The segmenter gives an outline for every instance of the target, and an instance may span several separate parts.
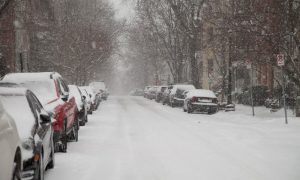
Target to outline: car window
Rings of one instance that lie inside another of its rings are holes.
[[[66,82],[61,78],[59,78],[59,80],[61,84],[62,88],[64,92],[69,92],[69,89]]]
[[[38,112],[40,112],[40,110],[35,102],[35,101],[31,93],[27,93],[27,97],[26,95],[28,102],[28,103],[33,114],[37,123],[38,120]]]

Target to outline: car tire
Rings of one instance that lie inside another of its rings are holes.
[[[18,157],[17,153],[16,155],[14,164],[13,173],[12,180],[21,180],[21,164],[20,160],[21,161],[20,157]]]
[[[194,111],[192,109],[188,104],[187,109],[187,113],[192,113]]]
[[[64,128],[62,133],[61,142],[62,142],[60,146],[60,151],[66,153],[67,151],[68,134],[67,133],[67,121],[65,118],[64,123]]]
[[[71,136],[70,140],[71,139],[73,141],[78,142],[78,136],[79,126],[79,122],[78,118],[75,118],[75,120],[73,124]]]
[[[54,146],[53,139],[52,137],[51,144],[51,150],[50,159],[51,159],[47,165],[47,168],[45,169],[53,169],[55,165],[55,155]]]
[[[35,175],[34,180],[44,180],[44,173],[45,175],[44,170],[43,160],[43,156],[42,154],[38,155],[40,156],[40,158],[37,164]]]

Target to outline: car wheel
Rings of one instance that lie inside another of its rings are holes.
[[[190,106],[189,104],[187,107],[187,111],[188,113],[192,113],[193,111],[191,107]]]
[[[72,130],[71,139],[72,140],[76,142],[78,141],[78,137],[79,123],[78,118],[75,118],[75,120],[73,124]]]
[[[86,115],[84,119],[84,122],[87,123],[88,121],[88,115]]]
[[[13,171],[13,175],[12,180],[21,180],[21,166],[20,159],[16,157],[15,159]]]
[[[67,130],[67,121],[65,118],[64,123],[64,128],[62,133],[61,142],[62,142],[60,146],[60,150],[61,152],[65,152],[66,154],[67,150],[67,143],[68,139]]]
[[[53,169],[55,165],[55,155],[53,138],[52,137],[51,144],[51,149],[50,160],[48,164],[46,169]]]
[[[42,154],[39,155],[40,157],[36,167],[35,175],[34,180],[44,180],[44,171],[43,158]]]

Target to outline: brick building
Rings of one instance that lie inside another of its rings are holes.
[[[15,15],[14,10],[14,1],[9,1],[3,6],[5,7],[1,7],[0,16],[0,76],[2,76],[7,73],[15,71],[15,62],[13,61],[15,58],[15,39],[14,22]]]
[[[2,8],[0,12],[0,77],[7,73],[12,72],[19,72],[28,71],[28,62],[30,54],[30,43],[28,31],[27,22],[29,18],[29,3],[26,1],[21,1],[9,0]]]

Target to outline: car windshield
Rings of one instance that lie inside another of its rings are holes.
[[[21,84],[21,85],[29,89],[33,92],[34,92],[37,97],[43,105],[44,105],[58,98],[56,91],[56,87],[55,86],[54,81],[30,81],[26,82]]]

